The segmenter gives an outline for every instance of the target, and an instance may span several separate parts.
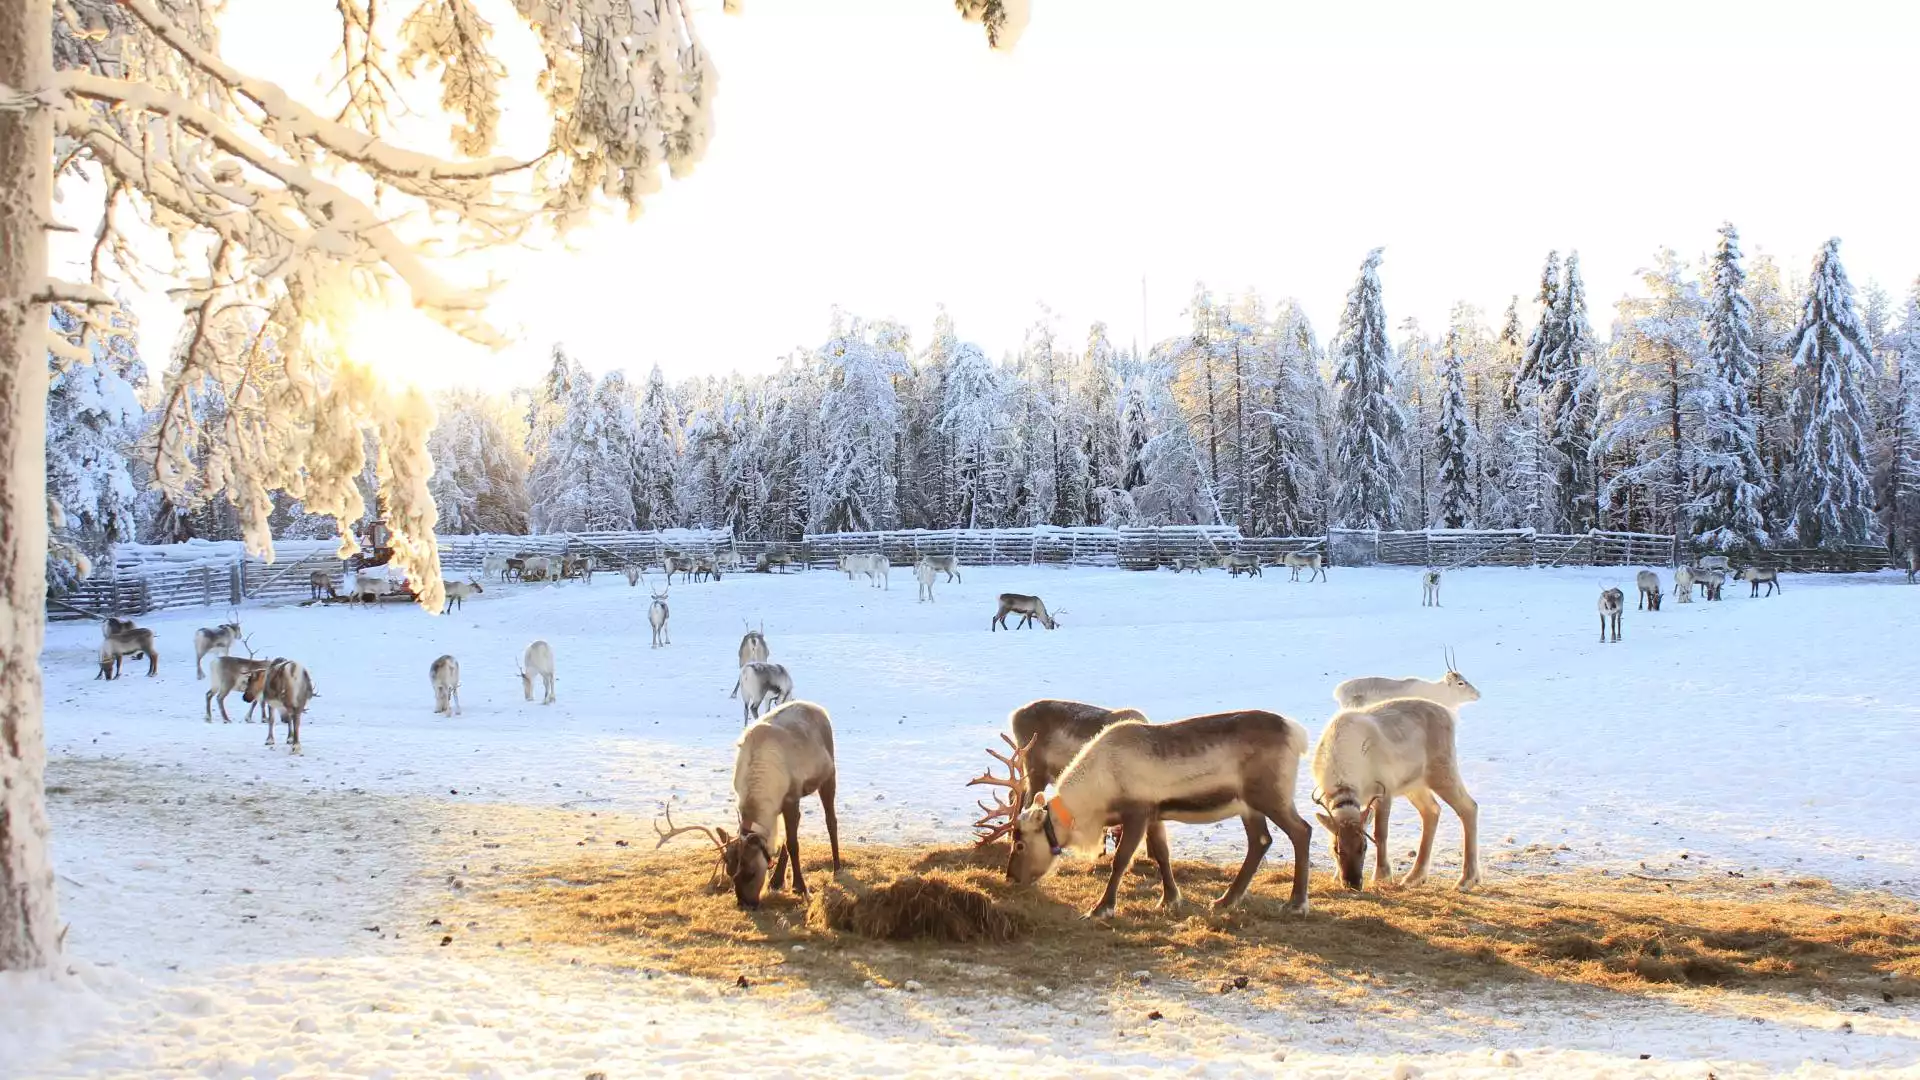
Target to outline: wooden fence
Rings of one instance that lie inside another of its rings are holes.
[[[1105,566],[1151,571],[1181,558],[1254,553],[1270,564],[1295,551],[1322,551],[1333,565],[1489,566],[1632,565],[1660,567],[1674,565],[1672,536],[1602,531],[1579,534],[1544,534],[1530,530],[1332,531],[1325,536],[1244,537],[1233,526],[1169,526],[1156,528],[1052,527],[988,530],[910,530],[806,535],[801,541],[734,541],[724,530],[676,530],[516,536],[495,534],[444,536],[438,539],[443,572],[451,578],[478,575],[488,555],[592,555],[604,566],[634,563],[657,568],[667,552],[710,555],[731,549],[749,563],[762,553],[790,554],[801,566],[831,568],[841,554],[885,553],[894,564],[909,564],[920,554],[955,554],[964,565],[1020,565]],[[308,598],[312,571],[322,570],[337,580],[345,571],[334,541],[279,541],[273,565],[246,554],[240,542],[191,541],[174,545],[121,545],[109,567],[47,602],[49,618],[125,616],[166,609]],[[1786,549],[1733,554],[1733,563],[1802,572],[1871,572],[1892,565],[1883,547],[1840,550]]]

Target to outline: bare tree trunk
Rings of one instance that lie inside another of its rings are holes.
[[[55,883],[48,856],[43,774],[45,759],[39,662],[44,633],[46,534],[45,475],[45,414],[47,397],[46,306],[34,300],[46,277],[52,160],[51,118],[44,109],[0,110],[0,971],[51,966],[59,952]],[[51,84],[51,4],[46,0],[0,0],[0,85],[29,94]]]

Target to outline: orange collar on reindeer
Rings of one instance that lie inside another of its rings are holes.
[[[1074,825],[1073,815],[1059,798],[1056,797],[1047,801],[1043,818],[1043,829],[1049,843],[1051,854],[1057,857],[1063,854],[1063,847],[1060,842],[1054,826],[1054,816],[1059,816],[1061,825],[1071,838]]]

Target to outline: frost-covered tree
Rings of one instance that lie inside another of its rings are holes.
[[[1463,325],[1457,309],[1454,324],[1449,328],[1443,354],[1438,428],[1434,442],[1437,461],[1439,496],[1439,524],[1448,529],[1468,528],[1474,524],[1477,495],[1476,436],[1468,397],[1466,371],[1468,359],[1470,325]]]
[[[1326,524],[1324,497],[1326,489],[1327,459],[1324,437],[1326,388],[1321,372],[1322,356],[1310,321],[1297,300],[1287,300],[1279,306],[1272,333],[1273,367],[1262,410],[1267,448],[1262,469],[1264,520],[1276,535],[1302,535],[1323,531]]]
[[[1892,408],[1888,426],[1887,493],[1885,515],[1891,544],[1895,553],[1904,554],[1920,546],[1920,281],[1916,281],[1907,302],[1903,321],[1892,341],[1896,354],[1893,372]]]
[[[1005,423],[1000,410],[1000,396],[992,364],[978,346],[970,342],[957,342],[952,349],[938,423],[951,455],[950,489],[947,499],[952,525],[974,529],[1000,520],[999,494],[1006,486],[1006,465],[999,451]]]
[[[1387,336],[1385,311],[1377,272],[1383,249],[1376,248],[1364,259],[1358,279],[1350,291],[1331,351],[1335,362],[1336,416],[1334,519],[1346,528],[1395,528],[1403,516],[1401,500],[1402,460],[1405,450],[1405,419],[1395,396],[1392,351]]]
[[[524,452],[509,435],[501,418],[505,405],[470,390],[444,393],[436,401],[437,422],[428,444],[435,468],[429,483],[439,514],[438,532],[446,534],[498,533],[515,534],[527,532],[529,509],[526,487],[526,462]]]
[[[1585,291],[1577,252],[1568,255],[1555,322],[1560,338],[1549,373],[1549,389],[1542,408],[1547,441],[1558,470],[1554,485],[1557,523],[1571,531],[1585,531],[1597,523],[1597,489],[1590,451],[1595,434],[1599,400],[1599,385],[1596,361],[1598,350],[1589,324]]]
[[[897,435],[898,405],[893,379],[908,370],[905,353],[879,343],[869,328],[855,318],[849,325],[837,326],[833,337],[820,349],[816,360],[823,370],[825,388],[820,409],[821,442],[818,448],[818,486],[813,494],[810,518],[813,531],[856,531],[891,528],[898,521],[897,484],[893,467]]]
[[[1868,456],[1867,425],[1872,423],[1866,393],[1872,374],[1870,343],[1856,309],[1853,290],[1838,256],[1839,240],[1831,239],[1816,257],[1800,319],[1789,346],[1797,377],[1791,412],[1799,436],[1793,460],[1792,484],[1796,534],[1802,543],[1832,549],[1873,543],[1877,533]]]
[[[656,363],[650,370],[646,387],[642,392],[636,418],[632,470],[632,504],[635,510],[635,528],[646,530],[672,528],[682,524],[682,507],[676,480],[679,474],[682,437],[679,414],[660,368]]]
[[[56,589],[70,588],[117,543],[135,537],[136,492],[129,459],[144,415],[137,393],[146,378],[137,351],[137,321],[123,305],[116,305],[109,317],[107,334],[88,343],[90,359],[79,363],[67,353],[49,352],[50,377],[46,408],[46,480],[48,496],[60,513],[47,561],[48,585]],[[52,332],[74,346],[82,346],[84,316],[68,306],[54,307]]]
[[[1716,550],[1763,548],[1769,540],[1763,511],[1769,482],[1760,453],[1758,428],[1751,407],[1751,395],[1759,377],[1761,360],[1754,346],[1753,310],[1746,294],[1746,278],[1737,230],[1729,222],[1719,229],[1720,241],[1710,263],[1705,319],[1704,418],[1709,430],[1695,500],[1695,543]]]

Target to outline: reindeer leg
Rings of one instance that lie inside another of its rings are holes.
[[[1162,909],[1174,909],[1182,903],[1182,897],[1173,875],[1171,866],[1170,849],[1164,823],[1157,820],[1150,825],[1146,838],[1148,854],[1159,868],[1163,890],[1161,905]]]
[[[1389,827],[1392,799],[1383,797],[1374,804],[1373,836],[1375,848],[1374,888],[1379,889],[1392,879],[1391,862],[1388,849]]]
[[[1238,903],[1246,891],[1272,841],[1265,814],[1258,810],[1254,810],[1242,818],[1247,834],[1248,848],[1242,867],[1224,894],[1212,903],[1212,910],[1216,912],[1228,910]]]
[[[817,789],[830,842],[833,872],[838,875],[842,866],[837,833],[837,816],[834,803],[838,779],[830,777]]]
[[[1462,822],[1464,839],[1462,875],[1457,886],[1460,891],[1470,891],[1479,884],[1480,874],[1477,839],[1477,803],[1455,775],[1445,786],[1436,786],[1435,793],[1453,809]]]
[[[1421,884],[1426,877],[1436,836],[1439,819],[1439,803],[1432,790],[1421,788],[1405,793],[1407,798],[1414,806],[1421,817],[1422,827],[1421,838],[1414,865],[1397,883],[1402,887],[1412,887]]]
[[[781,861],[790,862],[794,893],[798,896],[806,896],[808,891],[802,877],[798,843],[798,830],[800,811],[798,800],[793,798],[784,806],[782,811],[785,822],[786,844],[781,855]],[[776,868],[774,881],[779,882],[779,872]]]
[[[1106,890],[1100,903],[1086,914],[1085,918],[1110,918],[1114,915],[1118,890],[1150,825],[1148,818],[1143,813],[1123,818],[1121,837],[1117,844]]]

